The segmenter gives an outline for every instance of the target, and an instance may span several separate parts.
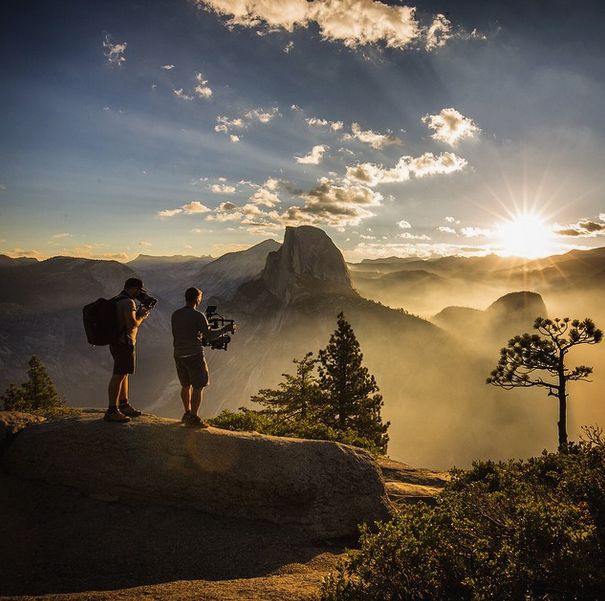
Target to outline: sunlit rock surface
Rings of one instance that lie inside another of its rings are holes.
[[[19,433],[3,456],[2,463],[10,473],[26,479],[65,485],[86,493],[149,503],[190,507],[221,516],[246,518],[299,527],[313,537],[325,539],[357,534],[357,524],[387,518],[390,510],[380,469],[366,451],[330,442],[289,439],[215,429],[195,430],[185,428],[177,421],[145,416],[126,424],[116,424],[103,422],[100,414],[86,414],[31,426]]]

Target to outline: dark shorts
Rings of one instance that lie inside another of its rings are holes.
[[[114,361],[113,375],[125,375],[134,373],[136,360],[135,355],[136,355],[134,346],[122,343],[115,344],[111,344],[109,348]]]
[[[209,379],[208,370],[204,355],[200,354],[187,357],[175,357],[175,362],[178,376],[181,386],[191,386],[194,388],[202,388],[208,385]]]

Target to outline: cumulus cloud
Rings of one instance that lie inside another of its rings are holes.
[[[229,28],[240,26],[268,30],[282,29],[292,32],[296,26],[306,28],[313,24],[317,26],[322,39],[341,43],[350,48],[379,43],[391,48],[404,49],[425,40],[425,49],[430,50],[442,46],[450,35],[450,22],[441,15],[437,15],[429,27],[425,27],[416,19],[415,7],[390,5],[376,0],[317,0],[309,2],[305,0],[282,0],[278,2],[271,0],[195,0],[197,5],[227,18],[226,23]]]
[[[461,221],[457,220],[452,216],[446,216],[445,219],[446,222],[450,223],[459,224],[460,222]]]
[[[325,145],[315,145],[312,149],[308,154],[301,157],[295,157],[296,162],[300,164],[304,164],[317,165],[321,162],[324,154],[330,148]]]
[[[465,139],[472,139],[478,136],[481,130],[472,119],[464,116],[453,107],[442,109],[437,115],[425,115],[421,120],[434,132],[431,136],[434,140],[446,143],[451,146],[456,146],[459,141]]]
[[[398,145],[402,143],[400,139],[395,136],[391,133],[382,134],[375,132],[372,130],[362,130],[360,125],[354,121],[351,128],[351,133],[348,133],[343,136],[343,141],[357,140],[362,143],[370,145],[373,148],[379,150],[391,145]]]
[[[401,229],[411,229],[412,226],[411,225],[408,221],[404,220],[400,220],[397,224]]]
[[[210,212],[210,209],[204,205],[199,201],[192,201],[177,208],[163,210],[158,212],[158,216],[162,218],[168,218],[173,217],[179,214],[198,214]]]
[[[193,89],[193,93],[197,96],[201,98],[207,98],[211,97],[213,93],[212,89],[208,85],[208,80],[204,78],[203,74],[201,72],[197,72],[195,76],[197,84]]]
[[[325,224],[337,227],[343,227],[349,225],[358,225],[364,219],[374,216],[372,209],[380,205],[383,199],[382,195],[365,186],[348,182],[339,183],[327,178],[321,178],[317,186],[307,192],[300,193],[300,197],[304,202],[303,207],[295,206],[290,207],[281,216],[282,222],[286,224]]]
[[[175,65],[171,64],[161,65],[161,69],[166,70],[171,70],[175,68]]]
[[[599,215],[599,221],[592,219],[582,219],[575,223],[566,225],[556,224],[553,225],[553,231],[560,236],[577,237],[594,237],[602,235],[605,235],[605,212]]]
[[[268,207],[273,207],[281,202],[279,197],[276,192],[266,187],[261,187],[256,190],[250,198],[251,202],[256,205],[260,205]]]
[[[413,234],[409,232],[404,232],[400,234],[398,234],[398,237],[403,239],[410,240],[421,240],[426,241],[431,239],[428,235],[424,234]]]
[[[305,118],[305,122],[311,127],[329,127],[333,131],[338,131],[343,129],[344,125],[343,121],[332,121],[320,118],[315,117]]]
[[[395,167],[388,169],[380,165],[369,163],[361,163],[354,166],[348,166],[346,172],[346,179],[361,182],[371,187],[381,184],[407,181],[412,176],[419,178],[431,175],[438,175],[447,174],[462,170],[467,164],[466,160],[450,152],[446,152],[438,155],[431,153],[425,153],[418,157],[405,156],[401,157]]]
[[[253,109],[238,117],[230,118],[223,115],[217,115],[214,131],[218,133],[223,133],[229,136],[232,142],[236,143],[240,141],[239,135],[233,133],[233,130],[242,130],[246,129],[253,123],[267,124],[280,113],[276,106],[267,111],[261,108]]]
[[[470,238],[477,238],[482,237],[489,238],[493,236],[493,231],[489,229],[477,227],[470,226],[468,227],[464,227],[460,229],[460,233],[465,237]]]
[[[434,18],[431,24],[427,29],[425,35],[425,48],[430,51],[445,45],[448,40],[452,37],[451,22],[442,14],[437,14]]]
[[[193,96],[189,95],[181,88],[182,89],[174,89],[173,92],[176,97],[182,100],[190,101],[193,100]]]
[[[111,34],[106,33],[103,41],[104,55],[109,65],[114,66],[120,66],[127,61],[124,55],[127,48],[127,42],[113,43]]]
[[[233,194],[236,190],[235,186],[223,183],[218,184],[212,184],[210,187],[211,192],[218,194]]]
[[[439,226],[438,229],[438,231],[445,233],[456,235],[457,235],[457,233],[455,229],[451,227],[447,226]]]

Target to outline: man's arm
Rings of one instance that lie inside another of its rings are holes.
[[[145,321],[150,312],[143,309],[138,312],[136,310],[136,305],[133,299],[126,299],[130,302],[120,302],[120,308],[123,313],[124,319],[127,329],[131,330],[132,329],[137,328]]]

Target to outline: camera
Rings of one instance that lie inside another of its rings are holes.
[[[143,307],[148,311],[153,309],[157,303],[157,299],[149,295],[144,291],[140,291],[135,298],[140,304]]]
[[[233,331],[234,319],[227,319],[217,313],[217,306],[208,306],[205,312],[209,325],[210,330],[217,330],[222,328],[226,325],[230,325]],[[208,346],[212,349],[217,350],[226,350],[231,338],[228,334],[224,334],[210,341],[202,337],[202,346]]]

